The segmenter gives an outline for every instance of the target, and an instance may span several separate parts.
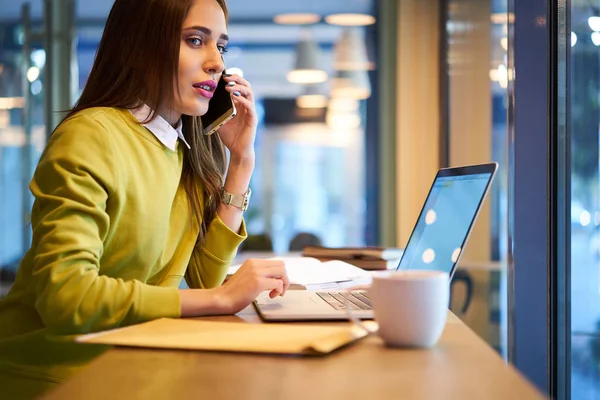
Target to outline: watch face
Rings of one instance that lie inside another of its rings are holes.
[[[248,207],[251,195],[251,192],[250,187],[244,196],[244,200],[242,206],[242,211],[246,211]]]

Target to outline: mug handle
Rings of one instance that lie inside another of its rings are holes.
[[[340,291],[344,300],[344,305],[346,314],[348,318],[353,324],[366,331],[368,335],[377,333],[377,329],[371,329],[365,324],[357,317],[353,314],[350,306],[350,302],[349,298],[350,294],[350,290]]]

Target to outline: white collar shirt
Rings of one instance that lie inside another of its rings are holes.
[[[182,140],[185,145],[190,149],[191,149],[182,132],[182,122],[180,117],[175,127],[171,126],[165,119],[158,115],[153,121],[146,123],[141,124],[148,129],[162,144],[171,150],[175,152],[178,139]],[[130,110],[133,115],[141,122],[147,119],[152,111],[148,105],[145,104],[135,109]]]

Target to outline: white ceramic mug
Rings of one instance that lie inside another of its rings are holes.
[[[379,327],[376,331],[372,331],[354,316],[348,306],[346,308],[349,318],[369,332],[378,334],[388,346],[399,347],[431,347],[437,342],[445,326],[448,311],[449,293],[449,283],[448,274],[440,271],[404,270],[406,271],[384,271],[374,274],[371,286],[367,289],[368,295],[373,304],[374,317]]]

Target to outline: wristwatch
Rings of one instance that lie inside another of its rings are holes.
[[[222,186],[221,191],[221,199],[223,204],[235,206],[243,211],[246,211],[248,207],[251,195],[251,190],[249,187],[243,195],[237,195],[227,192]]]

